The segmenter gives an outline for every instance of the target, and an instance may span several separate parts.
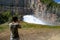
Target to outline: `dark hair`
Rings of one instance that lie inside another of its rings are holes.
[[[15,15],[13,18],[12,16],[12,21],[14,21],[14,22],[18,21],[18,19]]]

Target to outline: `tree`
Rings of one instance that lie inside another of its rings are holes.
[[[8,21],[9,21],[9,19],[11,16],[10,11],[5,11],[7,12],[2,12],[0,15],[0,24],[4,23]]]

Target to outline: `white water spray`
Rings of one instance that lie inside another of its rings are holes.
[[[41,20],[40,20],[32,15],[27,15],[23,16],[23,21],[26,22],[30,23],[39,24],[46,25],[46,23],[45,23]]]

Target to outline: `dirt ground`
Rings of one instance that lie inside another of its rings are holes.
[[[19,32],[20,40],[60,40],[60,29],[45,29],[47,28],[39,29],[34,29],[30,28],[32,29],[19,29]],[[5,31],[0,33],[0,40],[9,40],[10,38],[10,31],[8,30]]]

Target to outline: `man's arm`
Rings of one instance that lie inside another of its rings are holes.
[[[18,28],[21,28],[21,26],[22,25],[18,24]]]

